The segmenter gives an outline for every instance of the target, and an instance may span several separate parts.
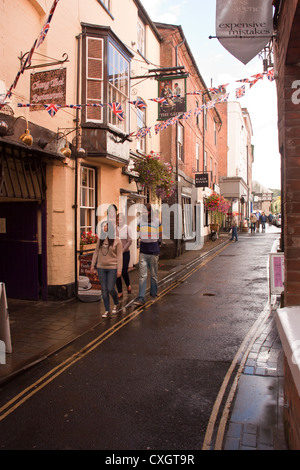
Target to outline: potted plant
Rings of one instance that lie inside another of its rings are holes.
[[[93,234],[92,231],[88,231],[90,232],[83,232],[80,239],[80,250],[83,251],[90,250],[88,251],[95,249],[98,238],[97,234]]]

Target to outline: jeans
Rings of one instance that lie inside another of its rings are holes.
[[[144,300],[146,294],[147,282],[147,272],[149,268],[151,278],[150,283],[150,294],[153,298],[157,296],[158,286],[158,265],[159,255],[156,255],[140,253],[139,260],[139,269],[140,273],[139,282],[139,299]]]
[[[117,279],[116,284],[118,292],[118,293],[122,293],[122,278],[123,277],[124,280],[127,287],[130,285],[130,280],[128,272],[128,268],[130,259],[130,252],[128,251],[123,253],[123,262],[122,275],[123,276],[118,278]]]
[[[232,236],[231,240],[233,240],[235,238],[237,242],[238,239],[237,226],[233,226],[232,229]]]
[[[110,311],[110,301],[109,296],[110,294],[116,306],[119,302],[118,301],[118,296],[115,289],[115,285],[117,277],[117,269],[111,269],[97,268],[99,280],[101,285],[102,293],[103,300],[106,311]]]

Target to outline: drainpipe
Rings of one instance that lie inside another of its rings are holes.
[[[76,117],[75,121],[76,131],[76,144],[75,167],[75,173],[74,196],[74,264],[75,294],[77,297],[78,291],[78,255],[77,251],[78,235],[77,222],[78,224],[78,157],[77,152],[79,141],[79,111],[80,110],[76,109]],[[77,56],[77,103],[81,102],[80,101],[80,70],[81,48],[81,38],[82,34],[79,34],[76,38],[78,43]]]
[[[178,159],[179,161],[178,150],[178,123],[176,126],[176,200],[177,206],[179,203],[179,166]],[[179,65],[178,60],[178,50],[185,42],[185,37],[184,40],[180,43],[175,46],[175,57],[176,67],[180,66]],[[176,254],[175,256],[177,256],[181,253],[179,253],[179,247],[181,252],[181,249],[179,246],[179,240],[177,236],[179,234],[176,234],[175,242]],[[177,227],[179,227],[179,220],[177,220]]]

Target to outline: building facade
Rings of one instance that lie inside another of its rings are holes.
[[[0,81],[2,99],[6,103],[1,107],[0,166],[1,171],[0,200],[0,219],[1,223],[0,244],[1,259],[0,278],[6,285],[8,296],[23,299],[65,299],[76,295],[81,251],[80,238],[85,231],[95,233],[110,204],[129,214],[129,222],[135,218],[137,203],[145,201],[145,196],[137,191],[132,165],[135,159],[143,158],[148,150],[159,151],[159,139],[154,134],[141,140],[135,137],[137,129],[155,121],[157,116],[156,104],[148,100],[157,94],[156,84],[149,80],[145,83],[132,79],[143,74],[160,61],[160,35],[139,0],[66,0],[56,3],[47,32],[40,44],[40,32],[46,23],[54,0],[14,0],[0,3],[1,52]],[[28,127],[34,143],[21,141],[19,137]],[[137,261],[137,246],[133,242],[131,263]],[[142,112],[136,105],[138,98],[147,104]],[[10,96],[6,96],[7,90],[11,90]]]
[[[172,166],[175,184],[175,191],[173,195],[167,202],[170,206],[177,203],[183,210],[179,221],[173,221],[173,225],[178,224],[180,232],[176,239],[171,226],[171,236],[169,241],[164,244],[163,255],[174,257],[180,254],[184,250],[189,248],[189,244],[195,242],[197,208],[201,219],[198,236],[207,237],[209,233],[209,217],[204,208],[205,197],[210,195],[212,191],[218,184],[219,165],[218,142],[219,131],[222,125],[222,120],[216,108],[206,109],[205,104],[213,99],[200,73],[183,31],[180,26],[155,23],[162,38],[161,47],[161,67],[170,69],[178,67],[176,74],[182,70],[183,75],[168,77],[161,77],[159,84],[159,91],[166,86],[171,90],[174,99],[169,108],[165,107],[164,119],[177,116],[178,120],[167,128],[160,132],[160,147],[162,158]],[[195,174],[208,174],[208,181],[205,188],[197,188],[195,184]]]
[[[221,194],[232,203],[227,223],[230,227],[231,215],[237,216],[240,224],[245,218],[249,218],[252,204],[252,195],[251,191],[252,183],[252,165],[254,160],[251,140],[253,133],[250,115],[246,108],[242,108],[239,102],[230,101],[218,105],[219,111],[226,125],[222,127],[220,139],[221,143],[220,148],[221,159],[220,172],[220,182]]]

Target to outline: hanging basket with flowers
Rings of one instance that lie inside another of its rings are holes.
[[[222,222],[223,216],[227,213],[230,206],[230,202],[226,200],[223,196],[218,195],[217,193],[213,192],[207,199],[205,203],[205,205],[206,209],[212,212],[212,220],[213,224],[219,224]]]
[[[134,169],[139,175],[138,180],[143,186],[149,188],[155,193],[157,197],[163,199],[172,195],[174,191],[174,183],[172,179],[172,170],[170,165],[161,161],[158,155],[152,151],[145,158],[139,161],[135,162]]]

